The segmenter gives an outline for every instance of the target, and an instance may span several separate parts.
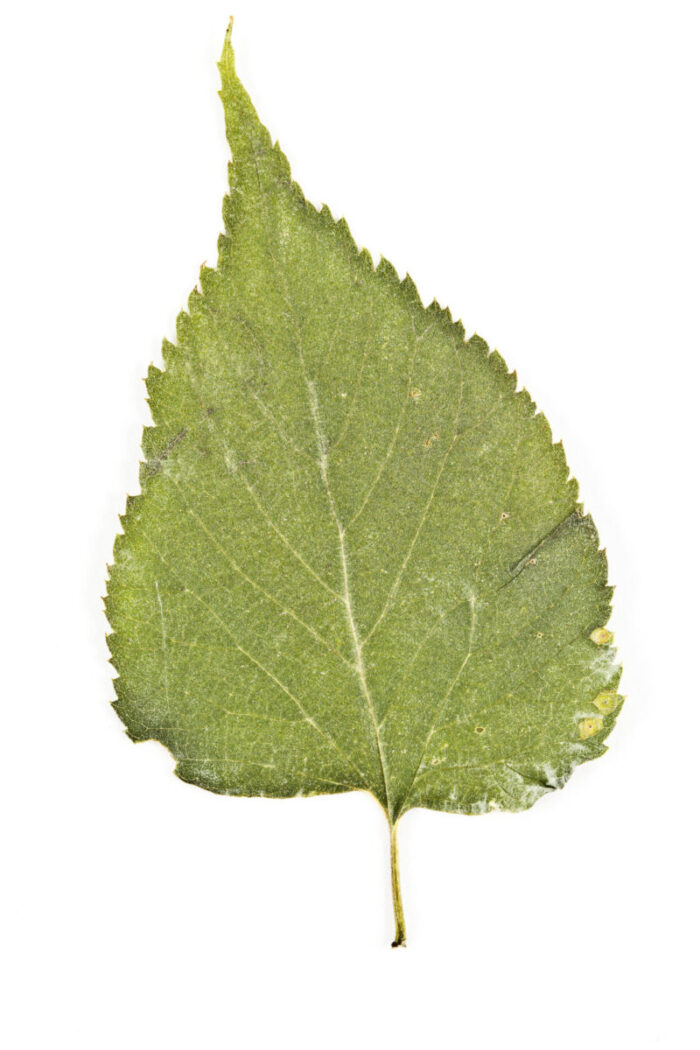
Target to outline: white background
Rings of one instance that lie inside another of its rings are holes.
[[[176,780],[169,755],[155,743],[133,746],[114,713],[100,596],[125,493],[136,491],[141,426],[148,420],[142,380],[205,261],[214,262],[227,160],[215,65],[233,0],[82,2],[9,4],[0,35],[3,119],[2,210],[3,643],[2,777],[3,1041],[8,1050],[334,1047],[591,1048],[698,1048],[698,566],[699,192],[700,10],[696,2],[430,2],[235,0],[234,40],[240,74],[310,199],[346,216],[357,241],[412,274],[426,303],[435,296],[501,351],[552,422],[608,549],[627,702],[607,753],[526,814],[466,818],[413,810],[399,828],[409,946],[392,953],[387,831],[377,804],[363,794],[283,802],[219,798]]]

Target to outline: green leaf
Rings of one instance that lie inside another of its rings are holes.
[[[140,496],[129,498],[112,565],[107,602],[118,711],[134,741],[158,739],[173,753],[180,778],[217,793],[282,797],[360,790],[372,792],[386,812],[390,828],[397,944],[405,940],[398,876],[396,825],[402,814],[417,806],[468,814],[526,809],[547,792],[562,786],[577,765],[602,754],[620,706],[608,621],[611,593],[594,523],[582,512],[561,446],[552,444],[549,425],[500,358],[435,303],[425,309],[410,278],[400,281],[391,265],[357,249],[345,223],[307,203],[236,76],[229,27],[220,66],[227,133],[233,157],[217,270],[205,269],[177,325],[177,344],[164,343],[165,369],[149,369],[147,384],[154,426],[145,430]]]

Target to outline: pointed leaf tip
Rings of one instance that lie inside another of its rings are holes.
[[[221,58],[221,63],[225,60],[232,60],[233,56],[232,39],[232,33],[234,20],[231,14],[226,30]]]

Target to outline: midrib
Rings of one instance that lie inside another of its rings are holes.
[[[328,461],[325,438],[322,432],[318,399],[313,382],[307,379],[312,416],[319,454],[319,466],[331,512],[337,531],[341,566],[343,577],[343,600],[353,648],[354,666],[367,707],[372,725],[381,772],[384,792],[383,803],[391,820],[389,795],[385,759],[377,719],[367,681],[362,649],[353,610],[349,578],[349,571],[344,528],[339,517],[328,474]]]
[[[286,302],[296,331],[296,345],[302,374],[308,388],[311,412],[319,456],[319,465],[331,512],[336,526],[343,577],[343,602],[350,631],[355,661],[354,667],[365,699],[373,730],[384,791],[384,800],[380,800],[391,822],[394,818],[390,804],[385,760],[376,715],[368,687],[361,646],[353,613],[344,529],[338,515],[328,476],[326,443],[321,426],[318,398],[313,382],[309,377],[306,365],[300,328],[290,296],[284,267],[276,257],[272,245],[266,195],[263,189],[257,157],[251,141],[251,154],[256,172],[261,200],[263,207],[270,256],[281,281]]]

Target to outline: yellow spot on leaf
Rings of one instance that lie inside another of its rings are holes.
[[[604,714],[614,711],[620,701],[620,697],[618,693],[611,691],[602,692],[593,700],[593,704]]]
[[[590,738],[599,732],[603,725],[603,719],[599,717],[592,717],[582,720],[578,725],[580,739],[584,740]]]
[[[414,400],[419,400],[421,397],[421,389],[415,388],[410,391],[410,397]]]
[[[476,726],[474,730],[474,732],[478,734],[482,734],[484,732],[485,728],[484,726]]]
[[[607,645],[612,641],[613,635],[610,631],[602,627],[600,627],[593,630],[589,636],[591,641],[598,645]]]

